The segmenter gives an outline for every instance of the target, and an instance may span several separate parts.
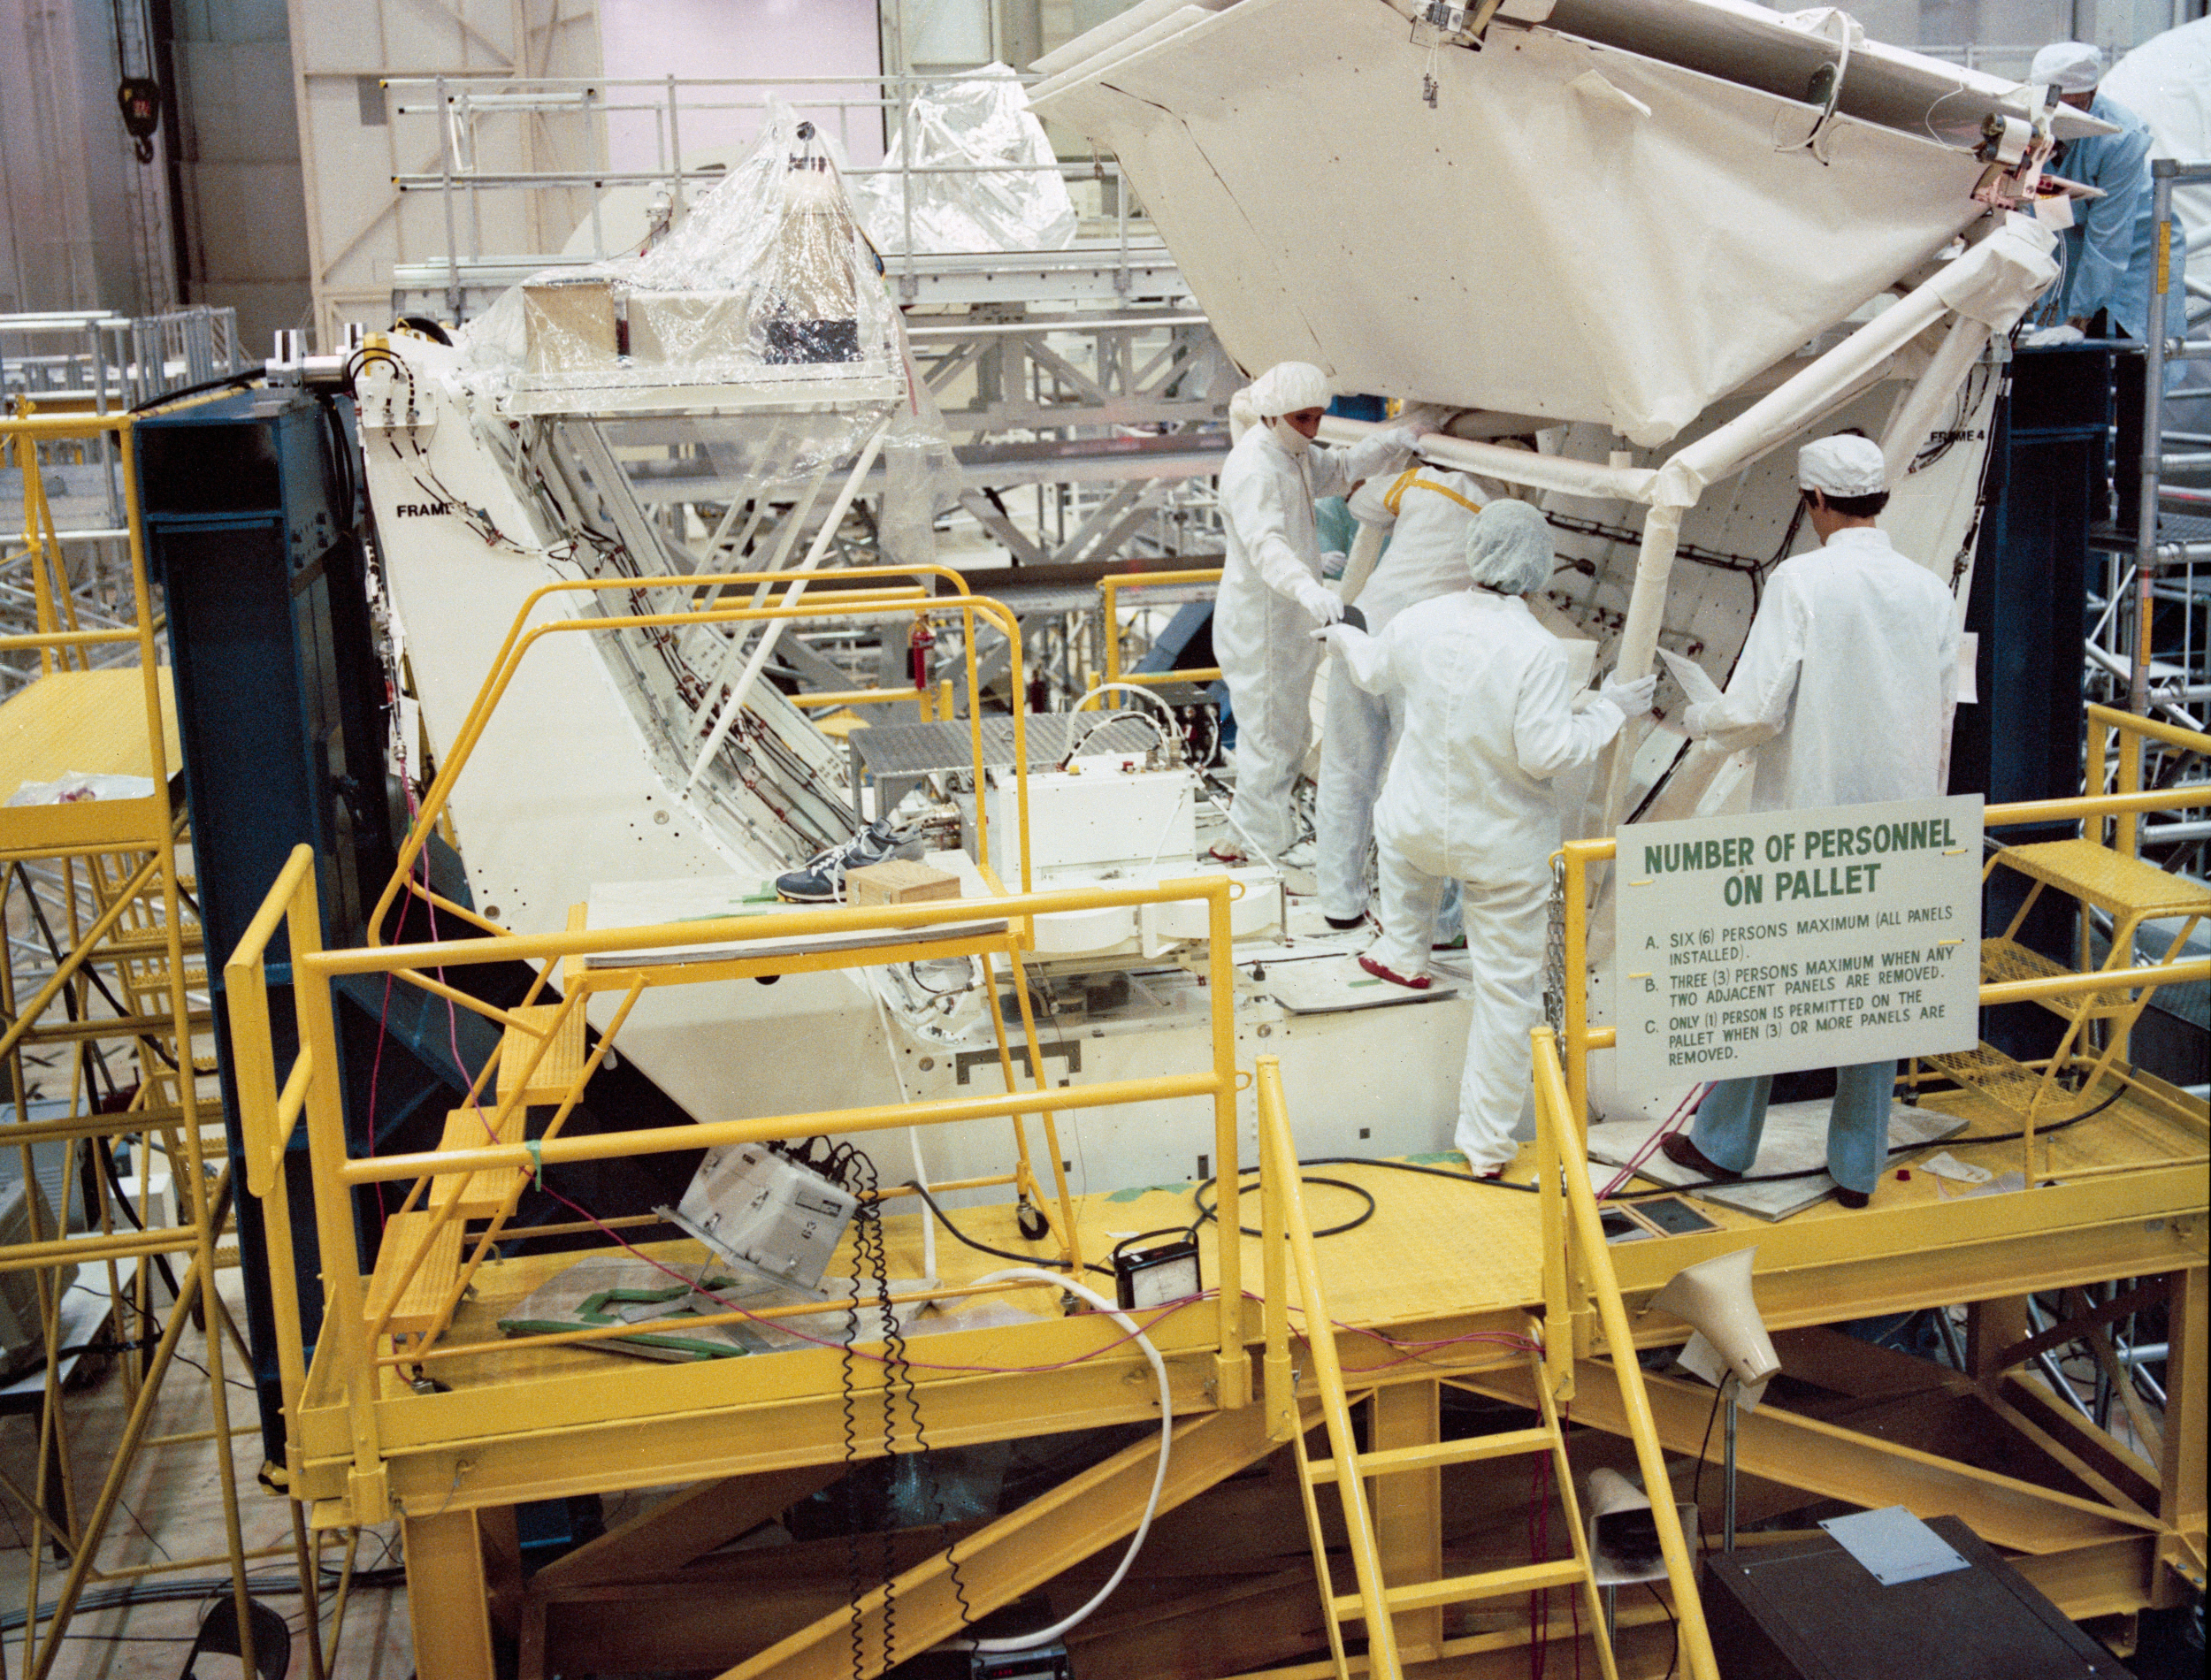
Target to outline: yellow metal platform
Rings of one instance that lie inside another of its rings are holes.
[[[0,706],[0,850],[11,855],[29,855],[97,846],[156,845],[167,836],[171,817],[167,789],[159,785],[149,798],[11,806],[5,804],[26,783],[51,782],[71,773],[142,777],[159,782],[149,752],[145,683],[138,667],[89,670],[58,670],[36,678]],[[161,761],[171,767],[180,764],[172,675],[165,667],[157,673],[165,738]]]

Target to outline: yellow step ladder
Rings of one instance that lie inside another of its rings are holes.
[[[1542,1409],[1541,1424],[1484,1436],[1367,1452],[1357,1451],[1350,1395],[1335,1359],[1317,1356],[1313,1363],[1332,1457],[1312,1458],[1302,1430],[1294,1438],[1304,1507],[1316,1566],[1332,1656],[1338,1677],[1350,1676],[1343,1638],[1347,1624],[1366,1623],[1368,1675],[1395,1680],[1404,1673],[1395,1617],[1400,1614],[1509,1598],[1564,1587],[1583,1592],[1591,1631],[1605,1625],[1560,1422],[1538,1357],[1529,1357]],[[1572,1543],[1572,1556],[1419,1582],[1390,1585],[1382,1579],[1380,1546],[1366,1485],[1370,1479],[1487,1460],[1549,1455]],[[1339,1490],[1356,1577],[1356,1591],[1335,1592],[1317,1490],[1333,1483]],[[1618,1680],[1610,1646],[1600,1635],[1596,1639],[1601,1670],[1607,1680]],[[1324,1311],[1309,1294],[1304,1301],[1310,1324]]]
[[[2097,972],[2092,955],[2092,913],[2100,911],[2111,920],[2111,935],[2102,970],[2120,971],[2134,966],[2138,935],[2147,922],[2179,924],[2158,962],[2173,962],[2199,922],[2211,913],[2211,890],[2093,839],[2078,838],[2002,848],[1991,856],[1984,873],[1985,882],[2003,868],[2031,883],[2008,928],[1981,943],[1981,980],[1985,983]],[[1927,1058],[1930,1065],[2032,1124],[2048,1119],[2053,1099],[2064,1094],[2060,1079],[2085,1063],[2088,1072],[2079,1088],[2085,1102],[2126,1050],[2129,1035],[2157,988],[2123,986],[2045,999],[2040,1005],[2068,1023],[2062,1042],[2048,1062],[2028,1067],[1985,1043],[1968,1052]],[[2078,909],[2075,966],[2070,967],[2028,947],[2018,935],[2046,890],[2071,897]]]
[[[1350,1680],[1344,1628],[1363,1623],[1367,1644],[1362,1670],[1377,1680],[1403,1680],[1398,1616],[1427,1615],[1427,1626],[1404,1630],[1416,1659],[1452,1658],[1498,1647],[1496,1634],[1444,1639],[1434,1613],[1448,1606],[1491,1601],[1559,1588],[1581,1592],[1603,1680],[1618,1680],[1558,1409],[1573,1392],[1575,1295],[1583,1291],[1603,1328],[1645,1483],[1658,1494],[1657,1521],[1678,1624],[1677,1652],[1686,1680],[1718,1680],[1687,1540],[1675,1522],[1663,1452],[1643,1391],[1633,1338],[1586,1174],[1563,1171],[1549,1134],[1539,1133],[1543,1242],[1552,1256],[1544,1267],[1544,1319],[1527,1319],[1526,1357],[1540,1412],[1533,1425],[1458,1441],[1421,1441],[1360,1452],[1313,1241],[1276,1058],[1259,1058],[1255,1080],[1262,1195],[1264,1399],[1273,1438],[1293,1445],[1335,1680]],[[1502,1569],[1393,1584],[1383,1577],[1382,1547],[1366,1483],[1390,1476],[1428,1473],[1453,1464],[1549,1454],[1572,1554]],[[1557,1128],[1569,1103],[1549,1033],[1537,1032],[1535,1067],[1539,1126]],[[1332,1483],[1339,1493],[1353,1569],[1354,1591],[1336,1592],[1317,1490]],[[1300,1408],[1318,1400],[1330,1456],[1311,1457]],[[1291,1363],[1288,1313],[1302,1315],[1308,1367],[1302,1374]],[[1384,1385],[1363,1390],[1378,1439],[1382,1435]],[[1568,1287],[1567,1240],[1580,1248],[1587,1276]]]

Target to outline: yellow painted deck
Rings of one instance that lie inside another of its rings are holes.
[[[1775,1330],[2205,1264],[2204,1131],[2129,1093],[2105,1111],[2037,1144],[2038,1173],[2062,1182],[2026,1192],[1970,1197],[1898,1157],[1868,1210],[1850,1212],[1830,1200],[1777,1224],[1700,1202],[1717,1232],[1612,1246],[1622,1289],[1634,1310],[1681,1266],[1756,1241],[1758,1304]],[[453,1392],[419,1396],[387,1386],[380,1409],[394,1495],[473,1507],[841,1458],[840,1355],[827,1348],[685,1365],[658,1365],[581,1346],[504,1346],[496,1321],[579,1253],[486,1261],[427,1369]],[[1529,1315],[1541,1308],[1536,1195],[1368,1165],[1325,1169],[1373,1193],[1377,1210],[1363,1226],[1317,1244],[1347,1380],[1462,1373],[1511,1365]],[[1136,1352],[1116,1329],[1096,1314],[1063,1318],[1043,1290],[1018,1299],[1048,1318],[1023,1334],[952,1330],[912,1340],[908,1352],[932,1442],[996,1439],[1156,1416],[1150,1377]],[[1119,1237],[1187,1222],[1194,1212],[1187,1189],[1090,1194],[1077,1203],[1083,1255],[1100,1261]],[[1210,1407],[1211,1309],[1157,1314],[1149,1328],[1174,1371],[1178,1410]],[[323,1499],[343,1490],[346,1419],[318,1363],[302,1415],[306,1480]],[[2015,1129],[1985,1098],[1952,1091],[1929,1102],[1973,1117],[1967,1135],[1938,1147],[2000,1174],[2020,1167],[2019,1142],[1970,1141]],[[1021,1240],[1009,1205],[952,1212],[968,1237],[1045,1263],[1049,1246]],[[884,1220],[891,1275],[913,1279],[923,1270],[918,1214],[894,1210]],[[937,1260],[945,1286],[968,1284],[1009,1263],[964,1248],[939,1228]],[[1324,1185],[1307,1190],[1316,1229],[1357,1214],[1357,1198]],[[1636,1324],[1639,1343],[1679,1342],[1687,1328],[1663,1314]],[[697,1243],[648,1243],[642,1251],[679,1265],[706,1257]],[[1246,1287],[1259,1287],[1262,1244],[1242,1238]],[[1206,1282],[1218,1276],[1216,1225],[1200,1234]],[[880,1366],[862,1361],[861,1386],[880,1383]],[[992,1371],[1017,1347],[1023,1369]],[[1260,1323],[1254,1305],[1245,1321],[1255,1350]],[[1532,1175],[1532,1147],[1510,1177]]]
[[[9,806],[4,802],[27,783],[54,781],[69,773],[146,777],[158,780],[152,765],[143,677],[140,668],[133,666],[89,671],[59,670],[31,682],[0,706],[0,848],[11,855],[157,844],[167,832],[171,807],[165,787],[142,799],[88,800],[65,804]],[[165,667],[157,673],[164,736],[163,762],[171,774],[180,765],[172,675]]]

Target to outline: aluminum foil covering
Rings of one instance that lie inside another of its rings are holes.
[[[853,195],[876,246],[885,252],[962,253],[1062,248],[1074,241],[1077,215],[1043,126],[1028,108],[1025,92],[1013,69],[991,64],[957,81],[938,84],[916,94],[885,157],[885,172],[855,179]],[[923,173],[936,168],[957,172]]]

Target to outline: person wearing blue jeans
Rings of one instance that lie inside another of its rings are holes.
[[[1887,500],[1888,467],[1879,445],[1848,432],[1807,444],[1798,454],[1798,482],[1820,549],[1785,560],[1773,572],[1723,696],[1689,706],[1681,722],[1690,738],[1753,754],[1751,811],[1802,810],[1935,797],[1943,792],[1946,736],[1956,697],[1960,639],[1956,600],[1940,576],[1897,552],[1875,523]],[[1894,1062],[1837,1069],[1838,1088],[1829,1123],[1828,1164],[1845,1206],[1864,1207],[1884,1171]],[[1770,1078],[1721,1082],[1708,1093],[1689,1135],[1669,1134],[1659,1146],[1669,1160],[1713,1178],[1739,1178],[1754,1165],[1771,1089]]]
[[[1898,1064],[1893,1060],[1835,1069],[1836,1088],[1827,1131],[1827,1167],[1846,1205],[1864,1206],[1885,1166],[1887,1149],[1887,1121]],[[1772,1085],[1771,1075],[1715,1082],[1696,1112],[1690,1141],[1715,1177],[1733,1180],[1749,1171],[1756,1157]]]

